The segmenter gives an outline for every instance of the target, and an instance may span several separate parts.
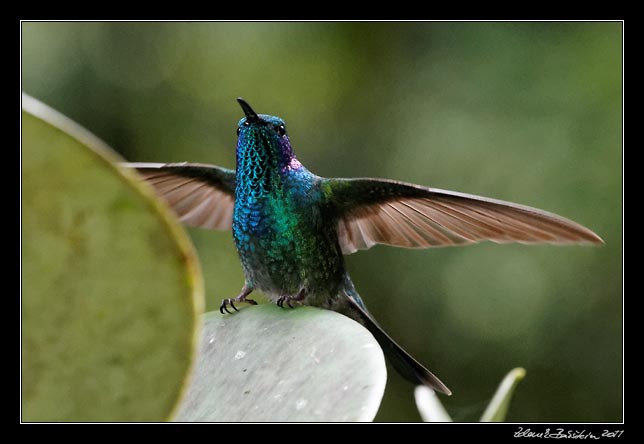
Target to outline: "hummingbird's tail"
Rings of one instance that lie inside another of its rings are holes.
[[[430,371],[417,361],[396,343],[378,324],[373,317],[367,310],[365,306],[350,280],[349,284],[344,292],[350,302],[352,310],[352,314],[355,314],[365,327],[370,331],[382,348],[385,355],[399,374],[409,381],[417,385],[424,385],[447,395],[452,395],[451,390],[438,378]]]

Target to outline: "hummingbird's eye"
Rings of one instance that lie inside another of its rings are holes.
[[[280,125],[276,127],[275,128],[275,129],[279,136],[282,137],[286,134],[286,130],[284,125]]]
[[[239,126],[236,130],[237,136],[241,135],[240,134],[240,132],[241,128]]]

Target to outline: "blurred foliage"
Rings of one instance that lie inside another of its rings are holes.
[[[379,247],[346,258],[352,277],[371,310],[388,332],[446,382],[455,394],[444,402],[456,421],[477,421],[486,405],[490,389],[510,366],[523,365],[532,373],[514,400],[507,421],[619,421],[622,417],[622,24],[609,22],[475,23],[147,23],[24,23],[22,27],[23,89],[84,125],[132,161],[194,161],[234,167],[235,125],[242,114],[234,98],[244,96],[259,112],[283,116],[300,160],[318,175],[386,177],[518,202],[561,214],[594,229],[607,243],[601,247],[568,247],[483,244],[462,248],[416,251]],[[209,310],[217,307],[221,298],[236,295],[244,282],[230,233],[190,230],[204,267]],[[419,421],[410,385],[391,372],[378,421]]]
[[[512,370],[506,375],[497,389],[482,415],[479,422],[505,422],[512,397],[517,384],[525,377],[525,369],[519,367]],[[454,422],[440,401],[437,393],[428,387],[420,385],[415,388],[414,393],[416,403],[420,416],[424,422]]]
[[[526,373],[525,369],[519,367],[512,370],[508,373],[502,381],[489,404],[485,410],[481,418],[481,422],[501,422],[505,421],[514,391],[519,382],[524,378]]]

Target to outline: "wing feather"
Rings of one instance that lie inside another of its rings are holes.
[[[570,220],[549,212],[509,202],[473,195],[425,187],[395,181],[376,179],[328,179],[325,185],[327,202],[331,202],[337,218],[337,228],[341,247],[345,255],[380,244],[410,248],[423,248],[470,244],[486,240],[498,243],[516,242],[529,244],[536,243],[565,244],[592,244],[603,243],[600,237],[588,229]]]
[[[189,226],[222,230],[229,230],[232,226],[232,216],[234,207],[235,171],[213,165],[181,163],[177,164],[145,163],[126,163],[122,166],[135,168],[154,189],[157,194],[172,208],[182,222]]]

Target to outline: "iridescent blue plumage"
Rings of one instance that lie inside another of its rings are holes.
[[[222,300],[221,313],[241,302],[256,303],[246,297],[255,289],[261,290],[278,305],[292,307],[294,303],[332,309],[353,318],[367,327],[378,341],[389,359],[402,376],[416,384],[424,384],[443,393],[452,394],[443,383],[396,344],[379,326],[367,310],[345,269],[344,255],[381,244],[410,248],[422,248],[469,244],[486,240],[497,242],[572,244],[603,242],[596,234],[575,222],[541,210],[498,200],[384,179],[332,179],[319,177],[306,169],[295,157],[283,120],[277,117],[257,114],[243,99],[238,100],[246,116],[239,121],[235,171],[212,165],[192,164],[129,164],[139,170],[186,224],[213,229],[231,229],[242,264],[246,282],[239,296]]]
[[[307,303],[332,308],[344,274],[344,261],[338,242],[335,227],[323,213],[324,209],[319,205],[322,196],[320,186],[322,179],[309,171],[295,158],[283,121],[276,116],[260,115],[253,119],[246,117],[239,122],[239,135],[236,155],[237,159],[235,199],[233,218],[233,234],[245,273],[247,289],[259,288],[275,301],[284,298],[288,299],[305,298]]]

